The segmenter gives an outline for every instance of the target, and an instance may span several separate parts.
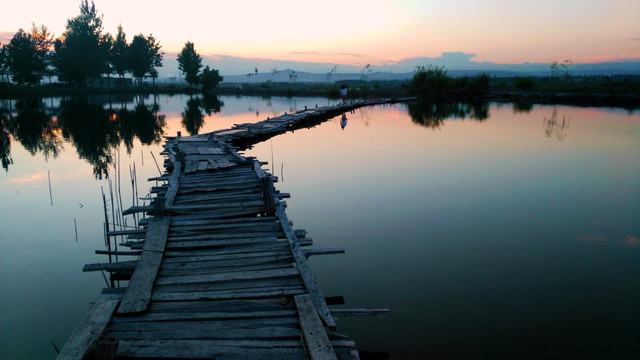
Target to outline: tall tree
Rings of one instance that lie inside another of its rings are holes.
[[[211,89],[215,89],[218,85],[224,79],[219,73],[218,69],[211,69],[207,65],[202,71],[200,78],[200,82],[202,86],[202,92],[205,93],[209,92]]]
[[[107,71],[108,48],[104,43],[107,39],[102,33],[102,15],[98,16],[93,0],[89,6],[88,0],[82,0],[80,7],[80,14],[74,18],[67,20],[66,30],[61,39],[57,40],[55,44],[56,58],[56,66],[62,73],[65,78],[79,85],[83,84],[87,78],[99,76]]]
[[[143,77],[152,77],[155,86],[155,80],[158,76],[157,68],[162,66],[163,53],[160,52],[161,46],[157,40],[152,35],[146,36],[139,34],[134,37],[128,49],[129,69],[140,85]]]
[[[149,56],[151,60],[151,65],[147,73],[148,76],[152,78],[153,82],[153,85],[155,85],[155,81],[159,75],[157,68],[161,67],[163,66],[162,62],[164,54],[160,52],[161,46],[159,42],[152,36],[154,35],[149,35],[147,38],[148,47],[149,51]]]
[[[38,58],[38,62],[43,65],[43,72],[48,75],[53,75],[50,66],[52,63],[52,55],[54,36],[44,24],[39,27],[34,24],[33,22],[31,32],[32,41],[37,53]]]
[[[202,58],[195,50],[194,44],[191,42],[186,42],[181,52],[178,56],[177,60],[179,65],[179,69],[185,76],[185,80],[191,85],[197,85],[199,81],[199,77],[198,75],[202,66]]]
[[[26,33],[23,29],[19,29],[5,48],[5,57],[6,67],[13,72],[13,81],[22,84],[36,84],[44,73],[46,66],[47,47],[37,39],[33,38],[32,34]]]
[[[110,52],[110,62],[113,69],[116,74],[122,79],[124,78],[125,74],[129,69],[128,46],[125,34],[121,25],[119,25],[117,34]]]
[[[0,45],[0,81],[2,81],[3,80],[4,72],[8,69],[6,60],[7,56],[7,47],[6,45],[2,45],[1,47]]]
[[[136,79],[139,85],[141,84],[142,80],[147,74],[151,68],[152,64],[152,60],[149,56],[150,53],[149,44],[146,37],[141,34],[137,34],[133,39],[129,47],[128,58],[129,56],[129,64],[132,74]]]

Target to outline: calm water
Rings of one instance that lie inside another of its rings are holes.
[[[389,315],[340,319],[337,329],[355,339],[360,350],[388,351],[391,358],[639,358],[640,350],[640,114],[614,109],[537,106],[524,109],[510,105],[426,107],[400,105],[365,108],[349,113],[343,130],[340,116],[314,128],[278,136],[244,152],[267,162],[280,179],[277,188],[292,194],[287,211],[296,228],[307,229],[317,248],[343,247],[347,254],[310,257],[311,266],[326,296],[344,295],[347,307],[391,308]],[[0,359],[55,358],[52,341],[60,347],[105,284],[101,273],[81,273],[82,265],[106,260],[93,250],[103,248],[103,214],[101,186],[108,195],[110,186],[121,185],[123,208],[132,205],[130,170],[135,166],[140,197],[153,185],[145,180],[158,174],[152,152],[159,163],[161,135],[211,131],[303,108],[334,103],[323,98],[212,98],[164,97],[84,102],[47,99],[41,104],[4,103],[2,142],[3,158],[12,160],[0,176]],[[119,164],[120,182],[113,166]]]

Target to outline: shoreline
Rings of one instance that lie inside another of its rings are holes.
[[[541,104],[548,105],[559,104],[579,106],[618,107],[633,110],[640,108],[640,91],[622,93],[614,92],[588,91],[518,90],[491,90],[485,95],[471,97],[463,95],[440,99],[436,102],[507,102],[527,104]],[[181,84],[161,84],[154,86],[129,88],[125,89],[67,88],[46,87],[30,88],[16,88],[0,87],[0,99],[15,100],[36,97],[66,97],[107,95],[114,96],[159,95],[173,95],[184,94],[189,95],[202,94],[198,89]],[[339,99],[339,84],[309,83],[279,83],[257,84],[224,83],[217,89],[205,95],[271,96],[300,97],[316,96]],[[351,84],[349,97],[353,99],[394,98],[402,98],[407,97],[407,89],[398,82],[389,82],[377,87],[370,84]]]

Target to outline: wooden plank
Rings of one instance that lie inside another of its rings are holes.
[[[182,162],[178,161],[174,163],[174,168],[171,175],[168,180],[169,184],[169,187],[167,191],[166,196],[165,207],[172,205],[177,194],[179,187],[179,177],[181,169],[181,163]]]
[[[109,322],[119,302],[118,297],[101,296],[93,305],[82,320],[76,327],[58,355],[56,359],[65,360],[76,359],[81,360],[89,351],[95,342],[100,338]]]
[[[109,325],[109,333],[135,331],[147,331],[152,332],[179,329],[185,332],[198,331],[208,331],[212,332],[221,331],[226,331],[238,329],[257,329],[265,327],[279,327],[297,329],[299,322],[296,316],[291,317],[271,317],[243,319],[224,319],[224,321],[211,321],[187,320],[155,322],[140,321],[120,322],[114,322]]]
[[[97,250],[96,249],[95,254],[105,255],[109,255],[130,256],[139,256],[141,253],[141,251],[117,251],[101,250]]]
[[[303,250],[303,253],[307,258],[313,255],[321,255],[340,254],[344,254],[345,250],[341,248],[329,248],[327,249],[311,249]]]
[[[118,310],[119,314],[137,313],[146,310],[151,297],[152,288],[159,268],[165,246],[169,226],[171,218],[167,216],[168,217],[154,218],[147,228],[147,234],[142,254],[123,297],[122,302]]]
[[[350,309],[341,308],[339,309],[332,309],[331,311],[334,316],[373,316],[382,314],[390,312],[390,309],[364,309],[366,308]]]
[[[221,268],[202,265],[185,269],[176,268],[168,269],[161,269],[158,274],[159,277],[170,276],[180,276],[205,275],[223,273],[227,273],[235,271],[255,271],[259,270],[263,271],[290,268],[293,262],[293,258],[289,261],[283,260],[279,261],[275,260],[270,262],[266,261],[252,265],[239,264],[220,267]]]
[[[209,163],[205,161],[199,161],[198,164],[197,171],[206,171],[208,167]]]
[[[106,233],[107,236],[121,236],[135,234],[143,234],[147,231],[144,229],[133,229],[131,230],[121,230],[117,231],[113,230]]]
[[[191,136],[179,137],[178,140],[180,142],[187,142],[191,143],[196,142],[200,142],[207,143],[209,138],[209,134],[203,134],[201,135],[195,135]]]
[[[243,245],[263,243],[275,243],[278,239],[274,237],[266,237],[262,238],[256,237],[254,238],[241,238],[227,239],[209,240],[189,241],[171,242],[166,245],[167,250],[175,250],[186,249],[190,250],[197,249],[203,249],[215,247],[219,247],[233,245]]]
[[[284,346],[285,342],[266,342],[261,344],[257,341],[239,340],[223,343],[219,340],[164,340],[160,341],[152,340],[123,340],[119,342],[117,357],[124,357],[162,358],[173,359],[178,358],[201,359],[234,360],[274,359],[283,360],[306,360],[306,354],[299,341],[297,342],[298,346]]]
[[[267,237],[280,238],[285,238],[282,229],[276,230],[265,230],[261,231],[252,229],[246,229],[244,233],[238,232],[231,232],[213,233],[197,231],[192,234],[182,234],[176,235],[172,234],[168,236],[168,240],[172,242],[187,241],[197,241],[220,240],[234,239]],[[205,233],[204,235],[195,235],[198,234],[202,234]]]
[[[264,206],[264,202],[261,200],[250,200],[244,201],[240,200],[231,202],[233,201],[225,200],[227,201],[209,201],[197,203],[178,204],[174,204],[166,208],[172,211],[193,210],[210,210],[231,208],[254,207],[260,207]]]
[[[262,311],[224,312],[178,312],[174,313],[166,312],[152,312],[133,317],[120,317],[114,318],[113,322],[148,321],[146,322],[163,321],[176,321],[199,320],[197,321],[214,320],[241,319],[263,318],[274,317],[293,317],[297,316],[297,312],[294,310],[273,310],[271,311]]]
[[[301,330],[307,351],[311,360],[337,360],[337,358],[327,334],[319,317],[311,297],[307,294],[294,296],[296,306],[299,316]]]
[[[291,247],[292,252],[296,261],[297,267],[308,290],[320,318],[324,321],[326,325],[333,329],[336,325],[334,319],[333,319],[319,287],[316,282],[316,280],[307,263],[306,258],[300,247],[300,242],[296,240],[298,239],[297,236],[292,228],[281,203],[278,203],[275,208],[276,213],[284,230]]]
[[[197,171],[198,163],[197,161],[193,160],[186,160],[185,166],[184,173],[187,174]]]
[[[225,151],[222,149],[218,147],[198,147],[197,150],[199,154],[216,154],[221,155],[225,154]]]
[[[157,285],[179,284],[198,283],[220,282],[227,281],[235,281],[255,279],[260,279],[282,277],[292,277],[300,275],[299,274],[296,268],[290,267],[289,268],[269,270],[243,271],[211,274],[197,275],[177,276],[159,277],[156,281]]]
[[[258,290],[252,289],[244,292],[201,291],[197,292],[191,291],[182,293],[174,292],[165,293],[161,292],[154,292],[152,295],[152,301],[178,301],[180,302],[198,300],[220,300],[243,299],[260,299],[287,296],[293,296],[306,293],[306,289],[284,289],[286,290],[276,289]]]
[[[125,270],[131,271],[136,268],[137,260],[133,260],[130,261],[106,263],[86,264],[83,268],[83,272],[102,271],[102,270],[115,272],[120,271],[127,271]]]

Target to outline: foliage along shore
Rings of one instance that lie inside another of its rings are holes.
[[[461,90],[457,91],[448,90],[441,93],[433,93],[431,98],[410,92],[410,82],[390,81],[365,82],[356,80],[333,83],[266,82],[259,84],[223,83],[211,92],[221,95],[282,96],[315,96],[333,98],[339,98],[339,89],[342,84],[348,86],[350,99],[385,98],[397,98],[412,95],[438,101],[497,101],[539,104],[562,104],[582,106],[611,106],[632,109],[640,108],[640,76],[634,75],[611,77],[573,77],[557,81],[547,78],[525,78],[521,77],[507,78],[489,78],[488,87],[479,92]],[[84,96],[109,94],[113,95],[182,94],[199,94],[201,89],[185,84],[160,84],[152,86],[131,87],[122,89],[61,87],[53,85],[35,86],[20,86],[0,82],[0,98],[13,99],[32,97]]]

